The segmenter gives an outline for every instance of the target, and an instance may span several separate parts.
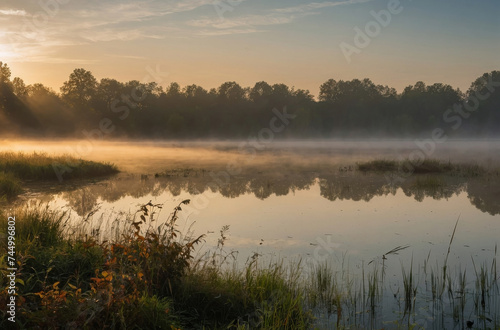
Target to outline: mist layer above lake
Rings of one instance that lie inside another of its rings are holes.
[[[500,190],[497,175],[475,178],[440,175],[425,176],[411,175],[402,180],[391,181],[384,173],[364,174],[356,170],[356,162],[374,159],[405,159],[413,150],[419,150],[415,141],[282,141],[261,145],[247,141],[229,142],[130,142],[126,141],[101,143],[91,146],[84,158],[115,163],[123,171],[120,175],[104,180],[87,182],[83,181],[65,180],[60,184],[27,184],[28,191],[19,201],[38,200],[71,210],[76,224],[98,207],[98,211],[92,218],[100,233],[106,233],[111,225],[103,220],[113,218],[112,213],[137,211],[139,205],[150,201],[163,204],[169,210],[182,199],[191,199],[192,203],[181,213],[186,223],[196,222],[192,229],[200,233],[217,230],[224,225],[230,225],[231,238],[229,246],[249,251],[256,248],[290,255],[296,253],[303,255],[311,254],[323,235],[336,235],[333,241],[337,251],[348,250],[364,259],[383,254],[386,249],[409,242],[420,248],[429,248],[436,244],[445,242],[450,232],[450,225],[460,214],[466,230],[463,242],[474,253],[495,245],[497,238],[489,234],[500,231]],[[435,147],[433,158],[456,162],[478,163],[489,169],[497,169],[500,146],[499,141],[451,141]],[[85,145],[80,141],[39,142],[21,141],[10,141],[1,145],[2,150],[35,151],[59,154],[68,153],[79,156],[77,149]]]

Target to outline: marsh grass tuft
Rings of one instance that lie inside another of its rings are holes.
[[[383,159],[381,160],[375,160],[364,162],[359,162],[356,164],[359,171],[366,172],[390,172],[397,171],[399,165],[397,161],[391,160],[387,160]]]
[[[30,154],[25,153],[5,152],[0,152],[0,172],[2,171],[13,175],[22,180],[59,180],[54,167],[64,168],[64,179],[85,178],[90,178],[118,173],[116,166],[108,163],[100,163],[76,158],[68,155],[58,156],[50,156],[45,153],[39,153],[35,152]]]
[[[20,184],[20,180],[16,178],[13,174],[9,173],[5,173],[4,171],[0,172],[0,200],[3,198],[10,199],[16,196],[21,193],[22,189]]]
[[[31,154],[8,152],[0,152],[0,201],[3,199],[11,199],[22,193],[21,181],[38,181],[68,179],[86,179],[110,175],[118,173],[117,167],[113,164],[96,162],[79,159],[67,155],[61,156],[50,156],[44,153],[39,153],[35,152]]]
[[[405,314],[407,313],[409,314],[413,312],[415,307],[415,303],[418,285],[415,282],[413,271],[413,258],[412,256],[409,272],[406,272],[404,266],[401,266],[402,270],[403,282],[404,288]]]
[[[487,172],[484,168],[476,164],[465,164],[446,162],[434,159],[426,159],[419,163],[413,162],[407,159],[401,161],[381,159],[383,160],[375,160],[363,162],[358,162],[357,165],[358,170],[362,172],[395,172],[399,171],[408,172],[409,168],[413,174],[447,174],[455,176],[468,177],[476,177],[486,174]]]

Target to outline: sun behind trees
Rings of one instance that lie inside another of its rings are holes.
[[[123,83],[107,77],[98,81],[90,71],[80,68],[73,71],[58,93],[41,84],[26,85],[20,77],[11,78],[11,73],[7,64],[0,62],[0,129],[3,135],[13,134],[81,137],[82,130],[97,126],[103,118],[109,118],[116,125],[113,137],[150,138],[245,138],[257,132],[268,124],[272,109],[287,107],[287,111],[298,115],[281,136],[301,138],[409,136],[428,133],[435,128],[443,128],[451,136],[483,136],[495,134],[500,127],[500,70],[486,73],[476,79],[465,93],[449,85],[438,83],[427,86],[421,81],[407,87],[400,93],[388,86],[376,85],[369,79],[345,81],[330,79],[321,85],[318,100],[307,90],[291,88],[284,84],[271,85],[263,81],[257,83],[252,87],[243,87],[236,82],[226,82],[217,88],[207,90],[195,84],[182,87],[174,82],[165,89],[155,83],[142,83],[136,80]]]

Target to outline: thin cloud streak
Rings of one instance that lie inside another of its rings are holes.
[[[105,56],[117,58],[131,59],[136,60],[147,60],[148,58],[149,57],[141,56],[126,55],[116,54],[104,54]]]
[[[0,10],[0,15],[11,16],[26,16],[27,14],[28,13],[24,10],[10,9],[6,9],[8,10]]]
[[[95,31],[87,31],[81,33],[81,37],[86,40],[93,42],[106,42],[118,40],[119,41],[130,41],[140,39],[160,39],[164,38],[164,35],[157,33],[153,33],[146,30],[148,29],[134,29],[124,30],[120,31],[112,29],[106,29],[97,32]]]
[[[203,30],[196,33],[199,36],[220,36],[225,35],[242,34],[259,33],[266,32],[265,30],[249,29],[225,29],[223,30]]]
[[[272,14],[267,15],[251,15],[239,17],[238,18],[219,20],[221,19],[207,19],[209,18],[188,21],[187,25],[195,27],[200,27],[204,28],[209,27],[219,29],[224,29],[240,27],[266,26],[269,25],[279,25],[291,23],[297,16],[288,16]]]
[[[315,2],[311,3],[292,7],[274,9],[273,12],[286,13],[302,13],[314,10],[323,8],[339,6],[344,5],[350,5],[369,2],[374,0],[350,0],[346,1],[332,2],[334,1],[320,2],[321,3]]]

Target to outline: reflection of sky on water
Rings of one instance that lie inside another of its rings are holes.
[[[192,228],[198,234],[210,232],[205,248],[216,245],[219,229],[224,225],[231,225],[226,248],[238,250],[244,259],[253,252],[289,257],[298,255],[308,258],[324,245],[341,256],[346,251],[353,262],[372,260],[397,246],[412,245],[399,253],[402,259],[424,260],[429,252],[438,259],[444,257],[456,218],[461,217],[450,258],[469,260],[471,255],[483,254],[494,248],[500,227],[500,188],[498,176],[475,179],[456,177],[439,177],[440,188],[419,187],[416,183],[418,176],[414,175],[392,187],[383,175],[364,175],[351,170],[357,161],[376,158],[404,158],[416,147],[413,141],[325,141],[286,141],[269,144],[253,158],[238,153],[238,142],[115,142],[95,144],[91,153],[86,158],[99,161],[113,161],[125,172],[108,180],[87,182],[65,181],[59,185],[31,185],[25,198],[33,198],[71,209],[74,221],[78,222],[99,204],[101,210],[93,215],[94,227],[101,226],[101,235],[117,224],[112,220],[135,212],[139,205],[150,201],[165,204],[160,217],[165,219],[177,203],[189,198],[193,201],[181,214],[180,230],[195,222]],[[477,161],[490,169],[500,162],[499,141],[450,141],[437,147],[434,157],[454,161]],[[33,150],[60,153],[76,151],[79,141],[7,142],[0,148],[27,151]],[[231,161],[241,167],[242,172],[227,179],[220,175]],[[149,180],[139,180],[142,173],[148,174]],[[212,170],[220,181],[214,180]],[[155,179],[155,173],[164,175]]]
[[[398,256],[388,256],[387,266],[393,264],[395,271],[400,272],[400,260],[407,261],[413,256],[416,263],[422,263],[431,250],[431,260],[443,262],[456,219],[460,217],[450,256],[449,263],[470,263],[470,257],[491,258],[500,230],[500,215],[493,216],[476,208],[471,202],[467,193],[460,189],[447,198],[435,199],[431,197],[416,198],[406,196],[401,187],[394,193],[372,196],[368,201],[336,198],[333,202],[321,195],[320,180],[314,180],[309,189],[297,190],[284,196],[273,195],[261,200],[251,193],[244,193],[234,198],[228,198],[209,190],[202,194],[191,194],[182,189],[176,196],[168,189],[136,196],[127,195],[106,201],[99,197],[90,200],[92,205],[85,207],[88,211],[98,203],[100,210],[90,218],[91,228],[100,228],[101,234],[108,235],[116,217],[125,219],[125,214],[132,214],[139,209],[139,205],[149,202],[164,204],[159,216],[159,222],[164,221],[175,206],[184,199],[192,199],[192,204],[183,207],[178,223],[180,231],[186,233],[189,228],[196,234],[208,233],[206,244],[200,251],[216,245],[219,230],[225,225],[230,225],[226,250],[238,250],[242,263],[254,252],[269,256],[288,258],[300,256],[307,261],[315,255],[325,255],[334,251],[331,257],[339,259],[344,252],[349,257],[351,265],[359,266],[364,259],[366,263],[398,246],[411,245],[408,249],[400,252]],[[82,218],[74,210],[74,197],[85,200],[85,188],[89,195],[92,190],[87,187],[75,191],[59,193],[50,203],[55,207],[72,210],[74,224],[82,223]],[[99,191],[103,192],[106,185],[98,182]],[[141,180],[136,178],[130,180],[134,182]]]

